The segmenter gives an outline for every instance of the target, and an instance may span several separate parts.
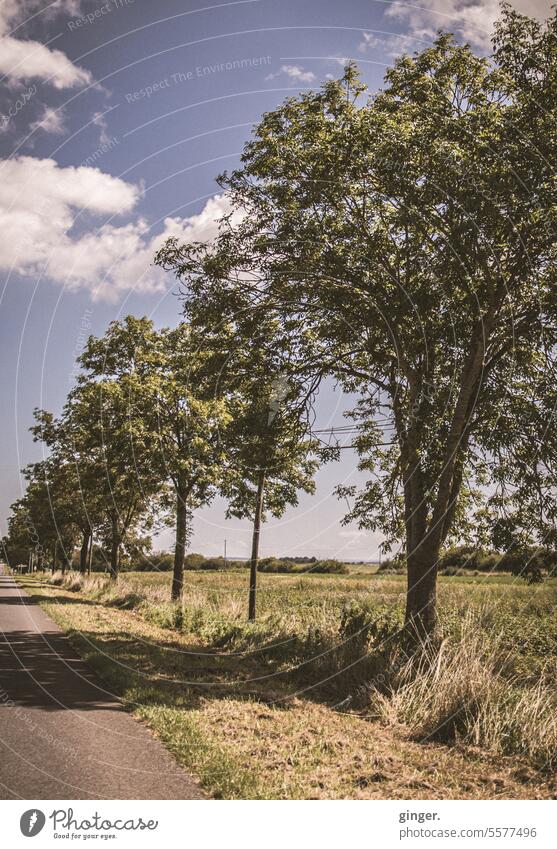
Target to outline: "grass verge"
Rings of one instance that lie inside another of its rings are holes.
[[[410,711],[396,697],[410,681],[395,654],[381,654],[385,640],[398,623],[399,583],[330,576],[301,579],[270,575],[262,585],[261,621],[254,626],[245,625],[238,597],[245,587],[234,576],[196,575],[189,588],[185,609],[166,603],[168,587],[158,576],[129,576],[114,586],[98,576],[88,581],[72,575],[54,585],[27,577],[19,580],[69,634],[78,649],[137,717],[145,721],[184,765],[199,776],[206,790],[218,798],[553,798],[557,790],[554,777],[536,770],[526,751],[509,758],[490,745],[488,752],[473,744],[488,739],[465,739],[457,721],[456,732],[445,737],[428,734],[427,721],[435,715],[430,703],[420,727],[409,722]],[[475,600],[475,627],[491,630],[506,617],[529,617],[528,640],[513,654],[506,674],[516,675],[516,663],[533,656],[537,645],[548,647],[547,615],[551,612],[552,598],[535,596],[529,587],[521,608],[503,586],[494,604],[487,605],[479,592]],[[461,617],[458,588],[453,584],[445,625],[449,639]]]

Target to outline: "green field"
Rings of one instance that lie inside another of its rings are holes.
[[[418,667],[407,660],[400,638],[404,601],[404,575],[380,576],[360,567],[348,575],[260,575],[257,623],[246,623],[247,572],[187,572],[183,606],[168,602],[170,574],[126,572],[115,585],[103,576],[51,575],[23,576],[18,580],[69,633],[79,649],[138,717],[147,722],[182,762],[199,775],[208,792],[223,798],[543,798],[556,796],[557,747],[555,680],[557,672],[557,580],[533,586],[507,575],[440,578],[440,636],[428,660]]]

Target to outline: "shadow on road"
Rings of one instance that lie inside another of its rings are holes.
[[[83,659],[77,655],[66,636],[53,626],[52,622],[40,608],[35,599],[21,593],[10,578],[3,575],[0,579],[0,707],[27,706],[53,710],[114,708],[118,706],[118,702],[95,677]]]

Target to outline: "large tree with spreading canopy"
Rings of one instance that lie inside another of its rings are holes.
[[[213,245],[182,245],[171,239],[158,255],[158,263],[178,274],[192,297],[212,303],[215,315],[249,305],[254,315],[271,310],[281,313],[285,334],[312,339],[305,366],[316,374],[332,373],[360,398],[354,413],[360,426],[356,444],[369,481],[356,496],[350,518],[385,535],[388,544],[402,543],[408,564],[407,622],[426,634],[436,626],[436,567],[443,543],[476,525],[506,545],[555,533],[555,458],[548,430],[555,402],[556,289],[555,264],[557,101],[557,14],[541,24],[504,6],[494,34],[492,57],[479,57],[448,34],[439,34],[432,46],[412,56],[402,56],[387,73],[382,91],[367,97],[355,66],[349,63],[341,79],[289,100],[264,116],[244,150],[240,168],[219,178],[236,214],[224,220]],[[473,512],[479,499],[482,509],[476,524]]]

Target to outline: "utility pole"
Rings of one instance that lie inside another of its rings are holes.
[[[224,564],[226,568],[227,562],[227,541],[225,537],[224,542]]]

